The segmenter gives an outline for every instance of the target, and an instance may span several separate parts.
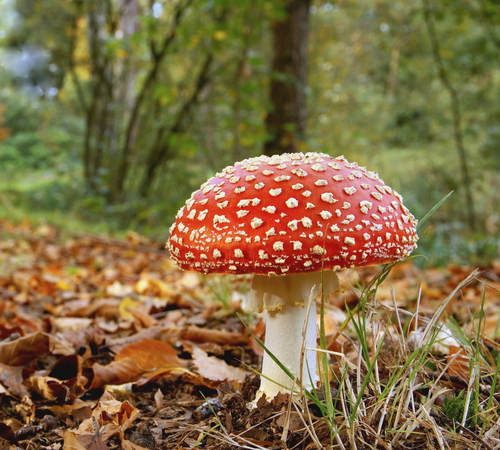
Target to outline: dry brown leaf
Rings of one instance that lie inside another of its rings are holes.
[[[173,374],[179,374],[189,372],[185,367],[185,363],[178,358],[174,349],[168,344],[161,341],[150,339],[144,339],[140,342],[131,344],[123,348],[115,357],[115,361],[121,361],[126,360],[133,361],[138,369],[142,371],[143,378],[150,380],[164,374],[172,373]]]
[[[0,343],[0,363],[12,366],[23,366],[44,355],[49,353],[51,349],[50,344],[50,335],[43,333],[37,332],[27,336],[21,337],[13,341]]]
[[[223,331],[198,327],[193,324],[181,332],[181,338],[187,340],[194,342],[211,342],[223,345],[244,345],[248,343],[249,337],[241,333]]]
[[[0,364],[0,383],[7,388],[9,394],[15,396],[19,398],[29,395],[28,389],[24,386],[23,381],[23,367],[21,366],[16,367]]]
[[[124,360],[114,361],[107,365],[103,365],[96,363],[92,366],[93,377],[91,385],[88,389],[94,389],[102,387],[106,385],[118,385],[139,380],[145,372],[134,360],[128,359],[122,359]]]
[[[95,434],[77,434],[71,431],[65,431],[63,437],[64,440],[63,445],[63,450],[108,450],[108,447],[104,443],[102,439],[99,435]]]
[[[242,383],[247,375],[251,373],[239,368],[228,365],[225,361],[213,356],[208,356],[207,353],[198,347],[193,347],[193,363],[198,369],[198,373],[205,378],[215,381],[237,381]]]
[[[122,441],[124,432],[128,429],[137,418],[139,414],[139,410],[131,405],[128,401],[122,402],[118,401],[108,392],[105,391],[92,413],[92,417],[83,421],[74,433],[84,435],[92,434],[97,424],[101,436],[104,443],[113,436],[118,434]]]

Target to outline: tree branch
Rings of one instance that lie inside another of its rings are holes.
[[[174,15],[172,26],[170,31],[164,40],[160,50],[157,50],[155,45],[151,41],[150,48],[153,64],[147,75],[133,104],[130,117],[126,128],[125,139],[121,152],[118,164],[111,195],[114,201],[121,195],[126,177],[128,173],[130,156],[133,145],[133,138],[134,132],[138,126],[140,119],[140,111],[147,94],[157,77],[161,63],[169,47],[175,38],[178,26],[182,19],[183,15],[191,4],[193,0],[188,0],[183,3],[179,3]]]

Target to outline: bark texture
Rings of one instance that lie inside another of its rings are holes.
[[[270,109],[265,120],[268,137],[264,145],[264,153],[268,155],[300,151],[304,140],[306,125],[306,95],[305,91],[307,76],[307,56],[310,0],[286,0],[285,19],[272,23],[273,43],[272,78],[270,85]]]

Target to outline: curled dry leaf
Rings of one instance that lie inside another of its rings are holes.
[[[47,376],[43,376],[36,372],[25,381],[25,384],[47,400],[55,400],[62,402],[73,401],[83,395],[86,391],[85,387],[88,383],[88,379],[82,375],[82,358],[76,355],[69,355],[59,359]]]
[[[75,352],[68,345],[54,336],[40,332],[36,332],[12,341],[0,343],[0,363],[11,366],[22,366],[28,364],[32,361],[44,355],[49,353],[61,355],[68,355]]]
[[[198,347],[193,347],[193,363],[198,369],[198,373],[206,379],[216,381],[232,381],[243,382],[246,376],[251,374],[249,372],[239,368],[228,365],[225,361],[213,356],[208,356],[207,353]]]
[[[139,414],[139,410],[131,405],[128,401],[122,402],[115,399],[109,392],[105,392],[99,401],[92,413],[92,417],[83,421],[75,432],[75,434],[82,435],[94,434],[97,428],[100,432],[101,439],[105,442],[114,435],[119,435],[121,440],[123,440],[123,434],[132,424],[137,418]]]
[[[94,374],[94,378],[92,382],[91,389],[97,388],[107,384],[122,384],[130,382],[135,382],[142,378],[141,385],[164,374],[175,374],[190,373],[185,367],[185,363],[180,360],[177,356],[174,349],[168,344],[163,342],[151,339],[144,339],[139,342],[130,344],[124,347],[116,356],[114,361],[105,366],[96,363],[92,367]]]

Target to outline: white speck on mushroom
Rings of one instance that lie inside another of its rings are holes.
[[[297,184],[292,185],[292,189],[297,190],[301,189],[305,186],[304,185],[300,183],[295,183]]]
[[[206,217],[209,211],[207,208],[206,210],[200,211],[197,217],[198,220],[203,221]]]
[[[326,220],[330,219],[332,217],[332,213],[328,211],[324,210],[319,213],[322,218]]]
[[[332,204],[338,201],[334,198],[333,193],[328,192],[326,193],[322,193],[320,197],[321,199],[322,200],[328,203],[330,203]]]
[[[224,201],[224,202],[217,203],[217,207],[218,207],[222,209],[226,207],[227,207],[228,203],[229,203],[228,201]]]
[[[217,249],[214,249],[212,255],[213,253],[213,257],[217,259],[217,258],[221,258],[222,257],[222,253]]]
[[[270,175],[274,174],[274,171],[270,170],[266,170],[268,169],[264,170],[263,169],[262,174],[266,176],[270,176]]]
[[[335,224],[333,224],[330,228],[331,231],[334,232],[339,232],[341,231],[339,227]]]
[[[370,230],[375,232],[383,230],[382,229],[382,224],[373,224],[373,225],[370,229]]]
[[[268,259],[268,254],[263,250],[259,250],[258,253],[259,258],[265,260],[263,259]]]
[[[237,269],[238,268],[234,265],[229,265],[228,268],[229,270],[236,271]]]
[[[187,216],[187,219],[193,220],[195,218],[197,211],[198,210],[192,209]]]
[[[300,241],[293,241],[293,250],[301,250],[302,248],[302,242]]]
[[[337,216],[337,217],[341,217],[342,213],[343,212],[339,209],[337,209],[336,208],[335,213]]]
[[[287,175],[281,175],[279,176],[274,178],[274,181],[279,182],[283,181],[287,181],[291,179],[291,176]]]
[[[201,200],[197,203],[200,205],[204,205],[208,202],[208,198],[205,198]]]
[[[315,205],[313,203],[307,202],[306,205],[306,209],[311,209],[315,208]]]
[[[294,208],[298,206],[299,204],[298,200],[292,197],[287,200],[286,200],[285,204],[290,208]]]
[[[365,183],[361,184],[361,187],[366,190],[369,189],[370,189],[371,186],[368,184]]]
[[[350,245],[355,245],[355,243],[356,243],[354,238],[350,237],[345,237],[344,242],[345,244]]]
[[[373,205],[371,202],[364,200],[360,202],[360,208],[362,213],[367,214],[369,210],[370,209],[371,209]]]
[[[316,245],[311,249],[311,253],[318,255],[325,255],[326,253],[326,249],[318,245]]]
[[[276,232],[274,227],[271,228],[265,233],[267,237],[274,236],[276,235]]]
[[[380,205],[378,207],[378,211],[383,214],[387,211],[387,208],[384,207]]]
[[[328,185],[328,181],[324,179],[320,179],[316,181],[315,182],[314,184],[319,187]]]
[[[224,242],[229,244],[232,243],[233,239],[233,237],[226,237],[224,241]]]
[[[326,167],[323,165],[317,163],[313,165],[312,164],[311,169],[318,172],[322,172],[326,170]]]
[[[264,223],[262,219],[255,217],[250,222],[251,227],[254,229],[258,228],[260,226]]]
[[[351,195],[355,194],[357,191],[357,189],[353,186],[349,186],[351,187],[344,187],[344,190],[346,194]]]
[[[232,176],[229,180],[229,182],[233,184],[237,183],[240,179],[240,177],[238,176]]]
[[[249,215],[249,210],[238,210],[236,213],[236,214],[238,218],[242,218],[246,216],[248,213]]]
[[[371,217],[375,220],[380,220],[380,216],[377,216],[379,215],[373,213],[372,215],[371,213]]]
[[[375,185],[375,187],[380,193],[385,194],[386,192],[385,186],[377,185]]]
[[[238,194],[243,192],[247,189],[245,187],[241,186],[234,188],[234,192]]]
[[[256,176],[254,175],[248,175],[245,177],[245,181],[249,182],[255,180],[256,178]]]
[[[338,182],[343,181],[344,179],[344,177],[342,175],[338,174],[333,176],[332,175],[332,179]]]
[[[355,221],[355,216],[353,215],[347,215],[345,219],[340,223],[344,224],[348,224],[352,222],[354,219]]]
[[[211,184],[207,184],[202,188],[202,192],[205,194],[207,194],[214,189],[215,185]]]
[[[342,209],[349,209],[351,206],[352,205],[348,202],[343,202]]]
[[[265,185],[265,183],[261,182],[259,182],[254,185],[255,189],[262,189]]]
[[[370,192],[371,196],[380,201],[384,198],[383,197],[379,192]]]
[[[235,257],[239,258],[243,258],[244,256],[243,251],[240,249],[235,249],[234,252]]]
[[[307,217],[303,217],[300,221],[304,227],[308,228],[312,227],[313,222],[312,221],[311,219]]]
[[[293,221],[288,222],[287,226],[293,231],[294,231],[298,229],[298,220],[291,220]]]
[[[213,220],[213,224],[215,225],[219,223],[230,223],[230,221],[226,216],[222,215],[214,215]]]
[[[306,177],[308,175],[307,172],[302,169],[298,168],[291,170],[292,173],[300,177]]]
[[[312,261],[308,261],[310,260],[306,261],[303,263],[304,268],[305,267],[309,267],[313,264]]]
[[[280,193],[281,195],[282,190],[281,188],[277,188],[275,189],[270,189],[269,194],[274,197],[279,195]]]
[[[336,162],[329,162],[327,165],[332,168],[338,170],[340,169],[340,165]]]
[[[363,173],[357,170],[353,170],[352,172],[351,170],[351,174],[355,177],[359,179],[360,178],[362,178],[363,174]]]
[[[284,249],[284,243],[280,241],[277,241],[273,243],[273,250],[276,251],[283,251]]]
[[[185,258],[188,259],[194,259],[195,256],[194,255],[192,252],[188,252],[185,254]]]
[[[302,191],[302,195],[307,198],[308,196],[309,198],[312,194],[312,192],[308,190],[307,190],[303,192]]]
[[[369,233],[364,233],[363,236],[365,240],[366,241],[370,240],[371,236]]]
[[[220,192],[216,195],[214,197],[215,200],[218,200],[225,197],[226,193],[223,191]]]
[[[242,199],[237,203],[237,207],[248,207],[250,204],[251,200],[249,199]]]
[[[276,207],[274,206],[266,206],[268,207],[263,207],[262,210],[269,213],[275,213],[276,211]]]

